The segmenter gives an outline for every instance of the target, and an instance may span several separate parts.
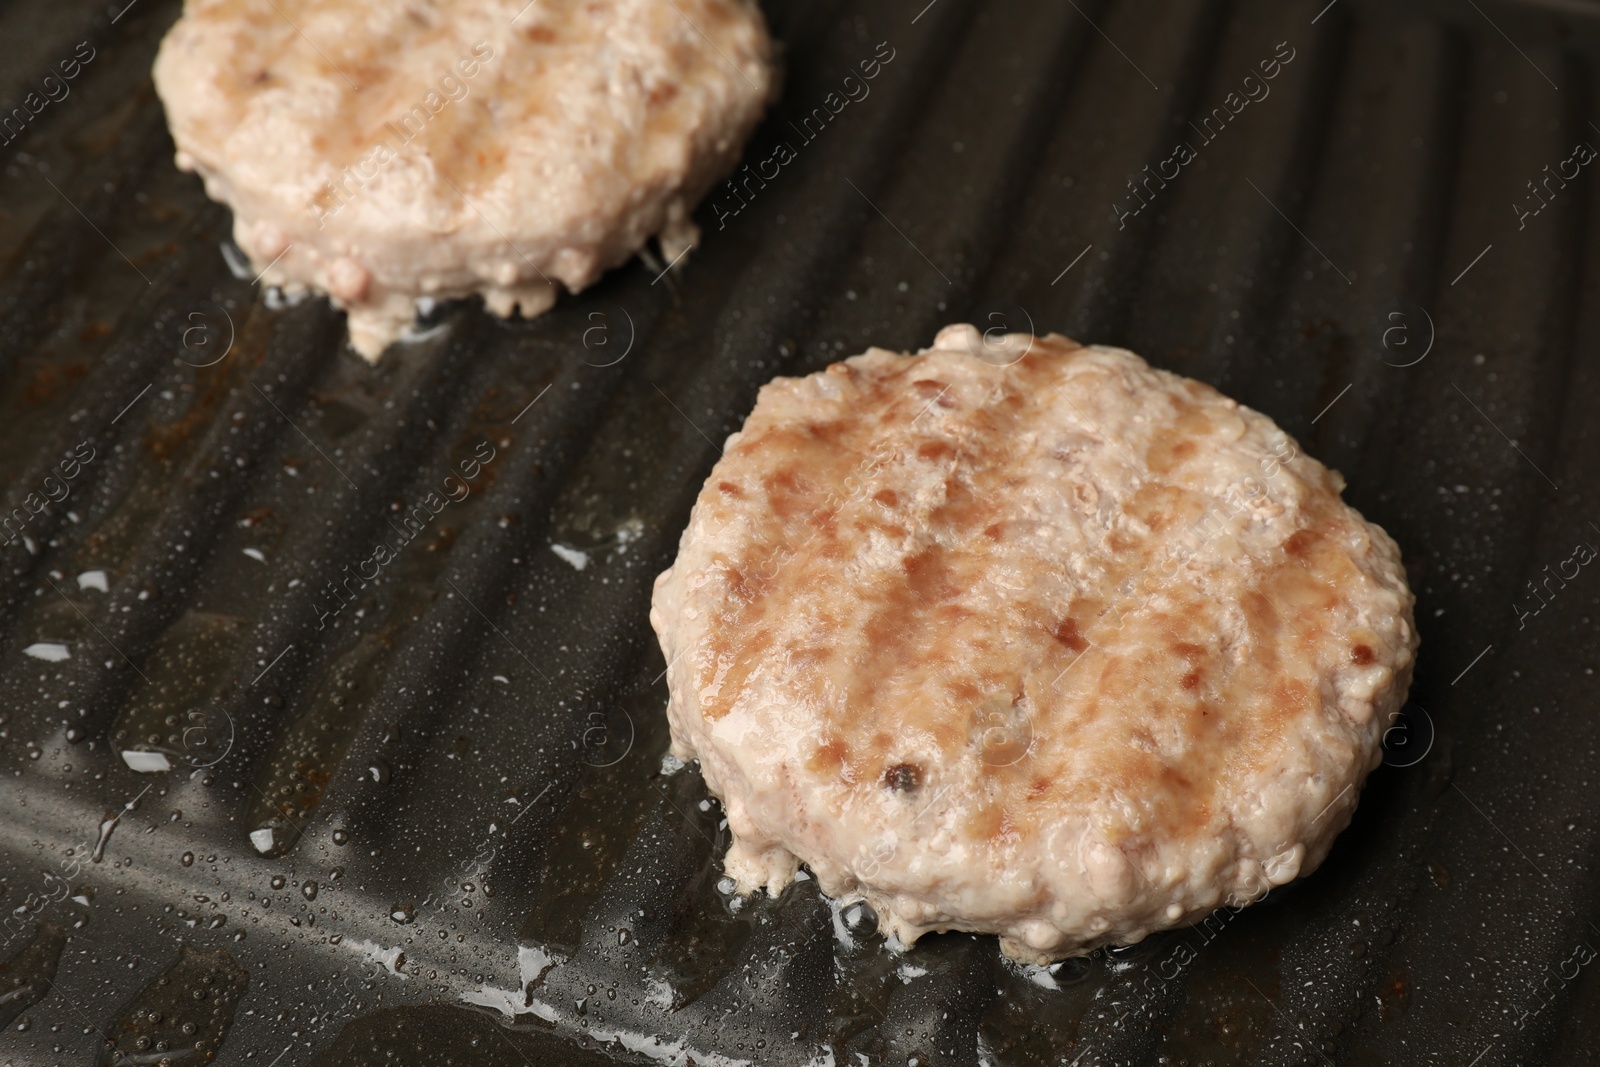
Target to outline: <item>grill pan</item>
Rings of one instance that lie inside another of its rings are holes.
[[[1549,184],[1581,142],[1600,147],[1595,78],[1600,6],[1587,2],[835,0],[767,5],[788,68],[784,95],[745,152],[750,163],[793,149],[777,176],[702,207],[703,247],[676,267],[638,260],[534,322],[498,322],[470,303],[444,305],[374,369],[343,348],[343,319],[319,299],[289,304],[226,269],[230,215],[177,170],[148,71],[177,2],[16,3],[0,11],[0,103],[27,110],[0,134],[0,448],[7,525],[0,566],[0,1062],[18,1064],[613,1064],[1503,1064],[1592,1062],[1597,1041],[1595,616],[1600,575],[1565,576],[1580,542],[1600,545],[1598,217],[1591,167]],[[652,578],[670,562],[696,490],[767,378],[814,371],[869,344],[915,349],[952,320],[1127,346],[1267,413],[1350,482],[1346,497],[1403,545],[1424,640],[1414,689],[1353,821],[1320,871],[1248,910],[1039,974],[1005,965],[992,938],[940,934],[899,957],[837,914],[810,881],[741,904],[718,889],[727,830],[694,770],[665,775],[664,667],[645,618]],[[864,98],[807,127],[813,109],[881,48],[893,53]],[[418,504],[477,461],[465,498],[418,517]],[[1291,53],[1259,99],[1231,107],[1263,60]],[[380,543],[399,547],[376,581],[352,581]],[[1193,153],[1169,181],[1158,176],[1180,141]]]

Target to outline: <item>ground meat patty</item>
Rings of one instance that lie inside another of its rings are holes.
[[[656,581],[651,617],[667,659],[674,754],[698,759],[709,788],[723,800],[734,841],[724,862],[741,891],[780,891],[803,861],[835,899],[866,899],[901,942],[946,928],[997,933],[1008,956],[1038,963],[1195,921],[1222,903],[1243,903],[1318,866],[1349,817],[1407,689],[1417,642],[1410,595],[1395,542],[1339,499],[1343,479],[1307,456],[1265,416],[1122,350],[951,325],[914,358],[876,348],[811,376],[771,381],[699,494],[675,564]]]
[[[371,360],[414,319],[415,299],[481,295],[495,314],[539,314],[555,301],[558,284],[578,291],[659,235],[669,260],[697,240],[689,211],[735,160],[774,88],[770,40],[754,0],[474,0],[191,0],[162,45],[154,71],[183,168],[200,172],[211,196],[233,206],[236,239],[268,283],[324,292],[349,312],[351,343]]]

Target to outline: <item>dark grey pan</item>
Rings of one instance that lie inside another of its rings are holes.
[[[342,348],[342,318],[318,299],[283,308],[223,266],[231,217],[177,170],[147,72],[176,2],[94,5],[17,0],[0,13],[0,349],[4,543],[0,555],[0,1062],[225,1064],[870,1063],[1136,1064],[1311,1063],[1477,1065],[1590,1062],[1596,1042],[1597,620],[1600,579],[1577,546],[1600,543],[1596,175],[1598,4],[924,0],[771,4],[789,73],[783,98],[746,151],[751,169],[702,208],[703,248],[670,271],[637,261],[536,322],[499,323],[469,303],[438,308],[423,335],[370,369]],[[842,938],[813,882],[736,907],[718,888],[724,832],[694,770],[664,777],[663,667],[645,619],[652,578],[670,561],[696,489],[768,377],[815,370],[870,343],[913,349],[957,320],[1123,345],[1262,409],[1349,480],[1348,498],[1404,546],[1424,641],[1412,699],[1346,833],[1321,871],[1253,908],[1040,976],[1008,969],[991,938],[945,934],[895,958],[872,936]],[[844,80],[887,53],[871,83]]]

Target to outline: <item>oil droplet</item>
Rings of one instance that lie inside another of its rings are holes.
[[[1074,984],[1087,978],[1094,968],[1092,959],[1085,957],[1072,957],[1052,963],[1048,969],[1051,976],[1058,984]]]
[[[131,809],[132,805],[128,804],[122,811],[108,812],[99,826],[99,834],[90,858],[92,862],[97,864],[102,862],[105,849],[108,843],[112,832],[117,826],[124,811]]]
[[[875,910],[864,901],[857,901],[847,906],[841,913],[841,918],[846,929],[852,936],[860,938],[869,938],[878,932],[879,920]]]
[[[415,906],[410,903],[395,903],[391,908],[391,919],[397,923],[404,925],[409,924],[415,920]]]

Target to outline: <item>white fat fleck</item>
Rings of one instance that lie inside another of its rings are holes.
[[[266,559],[263,553],[258,549],[251,547],[247,547],[242,550],[245,555],[260,562],[266,563]]]
[[[1026,980],[1042,988],[1056,990],[1060,988],[1059,984],[1052,975],[1048,967],[1036,964],[1020,964],[1014,966]]]
[[[401,343],[418,343],[433,339],[448,332],[451,325],[447,322],[441,322],[428,327],[421,328],[415,323],[403,328],[397,340]]]
[[[62,643],[46,642],[36,642],[23,649],[24,653],[30,656],[50,662],[59,662],[70,658],[70,652],[68,646]]]
[[[843,920],[842,915],[844,908],[857,901],[842,901],[830,898],[828,901],[830,909],[832,925],[836,941],[846,950],[854,950],[857,946],[857,941],[850,933]]]
[[[135,772],[146,773],[165,772],[171,768],[171,764],[165,755],[159,752],[128,750],[122,750],[121,755],[126,765]]]
[[[485,985],[476,990],[464,991],[460,998],[467,1003],[497,1011],[509,1018],[513,1018],[526,1008],[524,995],[515,992]]]
[[[253,281],[256,275],[248,258],[240,248],[230,240],[220,243],[220,251],[227,267],[232,275],[236,278],[243,281]]]
[[[618,526],[615,531],[616,544],[620,547],[625,547],[637,540],[644,534],[644,524],[642,520],[636,517],[630,517]]]
[[[77,583],[80,589],[95,589],[102,592],[109,592],[109,585],[107,573],[103,570],[96,570],[85,571],[77,576]]]
[[[909,984],[913,979],[924,976],[929,973],[926,968],[903,962],[897,969],[896,974],[903,984]]]
[[[274,831],[270,828],[261,828],[250,832],[249,837],[252,845],[258,852],[265,854],[273,848],[274,842]]]
[[[518,964],[520,981],[524,988],[544,975],[552,967],[565,961],[565,957],[550,952],[541,946],[518,945]]]
[[[391,974],[404,978],[410,977],[397,968],[397,964],[404,951],[400,947],[386,948],[371,941],[346,937],[341,943],[348,948],[359,953],[369,960],[382,966]]]
[[[279,286],[271,286],[265,291],[264,298],[265,304],[269,310],[280,311],[298,305],[310,295],[307,289],[287,290]]]
[[[668,983],[654,976],[647,976],[644,981],[645,993],[644,1000],[648,1003],[664,1009],[671,1009],[673,1005],[675,996],[673,989]]]
[[[831,1045],[824,1045],[807,1063],[804,1067],[836,1067],[835,1055]]]
[[[557,543],[552,543],[551,548],[554,553],[578,571],[583,571],[589,564],[590,558],[587,552]]]

